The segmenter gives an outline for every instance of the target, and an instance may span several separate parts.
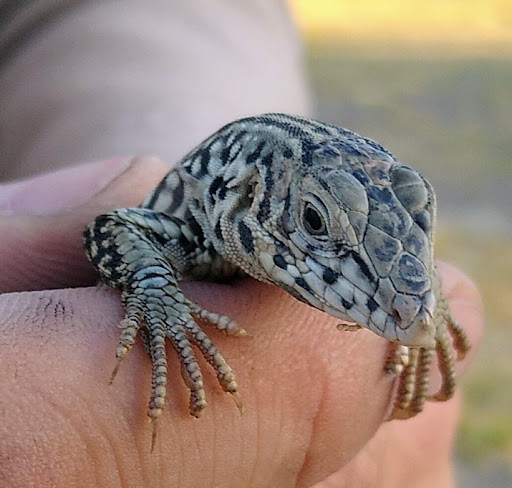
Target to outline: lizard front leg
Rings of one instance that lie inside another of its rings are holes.
[[[198,418],[206,404],[203,377],[193,348],[194,344],[215,370],[220,384],[224,390],[232,395],[240,410],[241,402],[237,392],[238,388],[233,371],[204,331],[200,328],[195,319],[207,322],[231,335],[244,335],[245,331],[229,318],[209,312],[186,298],[178,285],[178,281],[191,260],[187,247],[191,238],[183,221],[165,214],[142,208],[128,208],[117,210],[98,217],[88,225],[84,233],[85,247],[88,258],[99,272],[103,281],[108,285],[121,290],[126,315],[119,325],[122,330],[116,351],[117,362],[111,377],[112,382],[122,360],[128,355],[139,332],[152,363],[152,390],[148,414],[153,423],[152,449],[155,443],[157,422],[165,405],[167,376],[166,338],[170,341],[181,362],[183,379],[190,390],[190,413]]]

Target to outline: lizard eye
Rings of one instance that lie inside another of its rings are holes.
[[[321,214],[314,207],[311,203],[307,203],[304,208],[303,217],[303,221],[305,228],[310,234],[315,235],[320,235],[326,233],[326,226],[323,218]]]

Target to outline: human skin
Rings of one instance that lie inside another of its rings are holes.
[[[150,362],[139,342],[124,362],[112,386],[108,384],[119,332],[115,325],[124,315],[117,291],[94,285],[96,278],[81,249],[81,228],[98,213],[116,207],[137,205],[169,169],[153,158],[129,161],[116,159],[68,170],[0,189],[0,288],[0,350],[0,480],[13,488],[31,486],[178,487],[336,487],[453,486],[451,451],[461,398],[438,404],[429,403],[422,414],[411,420],[383,423],[392,400],[393,381],[382,371],[390,345],[369,331],[339,332],[335,326],[340,321],[297,301],[279,289],[247,278],[232,284],[183,283],[185,295],[209,309],[229,315],[243,325],[253,337],[234,340],[214,330],[207,330],[236,373],[245,412],[241,416],[229,396],[222,392],[210,367],[202,361],[209,405],[199,420],[188,415],[188,392],[181,379],[178,361],[169,346],[169,377],[167,406],[159,422],[156,448],[150,453],[151,431],[146,415],[150,389]],[[444,290],[454,314],[477,345],[482,331],[482,304],[474,284],[456,268],[440,262]],[[465,369],[475,349],[458,369]]]

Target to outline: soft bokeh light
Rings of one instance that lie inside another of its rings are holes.
[[[427,2],[408,0],[361,0],[357,1],[331,0],[290,0],[298,23],[307,36],[316,37],[333,37],[346,40],[376,39],[385,40],[404,40],[422,42],[438,42],[449,41],[464,44],[479,42],[500,44],[512,50],[512,2],[508,0],[431,0]]]
[[[418,168],[434,185],[437,191],[439,220],[436,247],[438,257],[456,264],[473,278],[481,289],[486,307],[486,333],[477,358],[464,379],[465,397],[458,447],[458,470],[461,475],[461,486],[512,487],[512,391],[510,387],[512,375],[512,301],[512,0],[333,0],[289,0],[305,41],[307,67],[316,101],[316,115],[321,119],[342,125],[379,140],[403,162]],[[488,467],[486,475],[482,474],[484,464]]]

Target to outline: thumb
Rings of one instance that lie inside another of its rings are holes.
[[[13,183],[0,185],[0,292],[24,291],[77,286],[89,284],[94,280],[94,271],[88,263],[82,248],[82,232],[85,225],[97,215],[112,208],[138,205],[149,192],[162,178],[169,169],[163,162],[155,158],[144,157],[130,160],[119,158],[73,167]]]

